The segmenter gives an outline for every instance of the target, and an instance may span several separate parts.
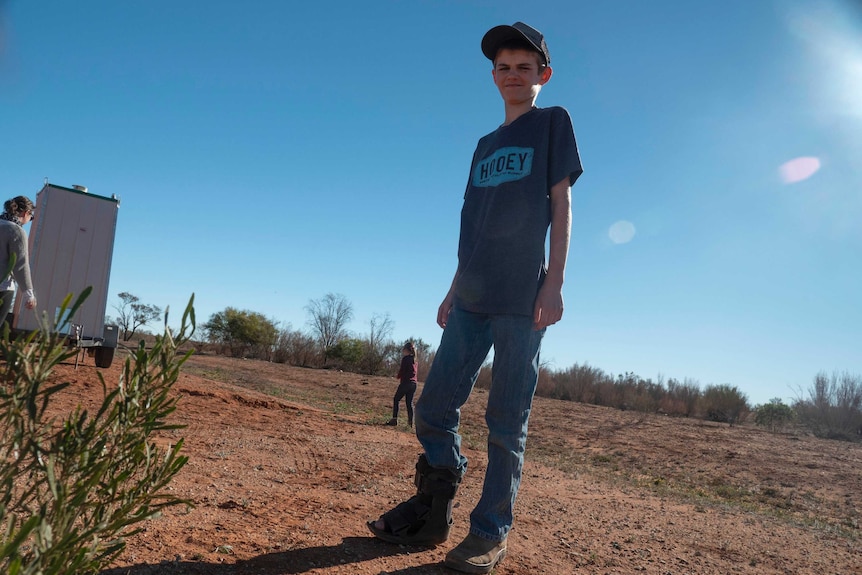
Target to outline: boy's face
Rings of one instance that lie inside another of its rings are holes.
[[[497,55],[493,72],[494,81],[506,105],[515,105],[534,102],[542,86],[549,81],[552,71],[550,66],[540,66],[538,54],[529,50],[513,49],[501,49]]]

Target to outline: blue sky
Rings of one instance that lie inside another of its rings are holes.
[[[92,193],[121,198],[110,293],[129,292],[178,314],[194,291],[199,323],[228,306],[256,311],[295,329],[306,329],[308,301],[330,292],[343,294],[355,307],[354,333],[366,333],[373,315],[390,314],[396,340],[417,336],[437,347],[436,310],[455,272],[459,214],[473,146],[503,120],[503,106],[478,43],[487,28],[522,19],[546,33],[555,74],[538,99],[539,106],[563,105],[571,112],[586,172],[573,188],[573,228],[562,322],[548,330],[542,357],[556,369],[586,363],[609,372],[737,385],[755,403],[796,396],[820,370],[862,373],[862,162],[862,7],[852,0],[750,1],[637,0],[536,2],[486,1],[281,2],[169,1],[128,2],[0,0],[0,186],[7,197],[36,194],[46,179],[61,186],[87,185]]]

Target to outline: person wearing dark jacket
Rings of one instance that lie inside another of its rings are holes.
[[[405,399],[408,419],[408,426],[412,427],[414,414],[413,405],[413,398],[417,388],[417,381],[418,367],[416,359],[416,352],[413,342],[407,341],[402,348],[402,358],[399,371],[396,377],[399,379],[399,385],[394,396],[392,417],[386,425],[396,426],[398,422],[399,405],[402,398]]]

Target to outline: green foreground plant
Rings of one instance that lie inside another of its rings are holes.
[[[78,349],[65,347],[64,322],[52,324],[45,317],[40,330],[12,340],[7,326],[0,341],[0,487],[0,572],[12,575],[40,575],[93,573],[104,567],[125,548],[125,538],[141,530],[140,523],[158,514],[163,508],[187,502],[163,491],[188,460],[180,454],[183,439],[166,448],[159,448],[150,440],[153,434],[185,427],[168,423],[167,418],[176,408],[178,398],[170,392],[189,353],[178,356],[177,349],[195,330],[193,295],[183,314],[181,327],[176,337],[167,326],[167,312],[164,335],[158,336],[148,351],[143,342],[124,362],[118,386],[110,391],[100,372],[104,400],[93,415],[80,405],[63,417],[48,417],[48,407],[53,396],[71,384],[52,381],[52,368],[74,357]],[[72,295],[67,296],[58,318],[72,317],[89,294],[89,288],[70,306]]]

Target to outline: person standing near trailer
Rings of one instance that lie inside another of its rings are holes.
[[[37,302],[32,285],[27,236],[22,226],[31,222],[35,214],[34,206],[31,200],[25,196],[19,196],[5,201],[3,212],[0,216],[0,273],[3,279],[0,283],[0,321],[5,321],[11,309],[17,284],[25,307],[30,310],[35,309]]]

